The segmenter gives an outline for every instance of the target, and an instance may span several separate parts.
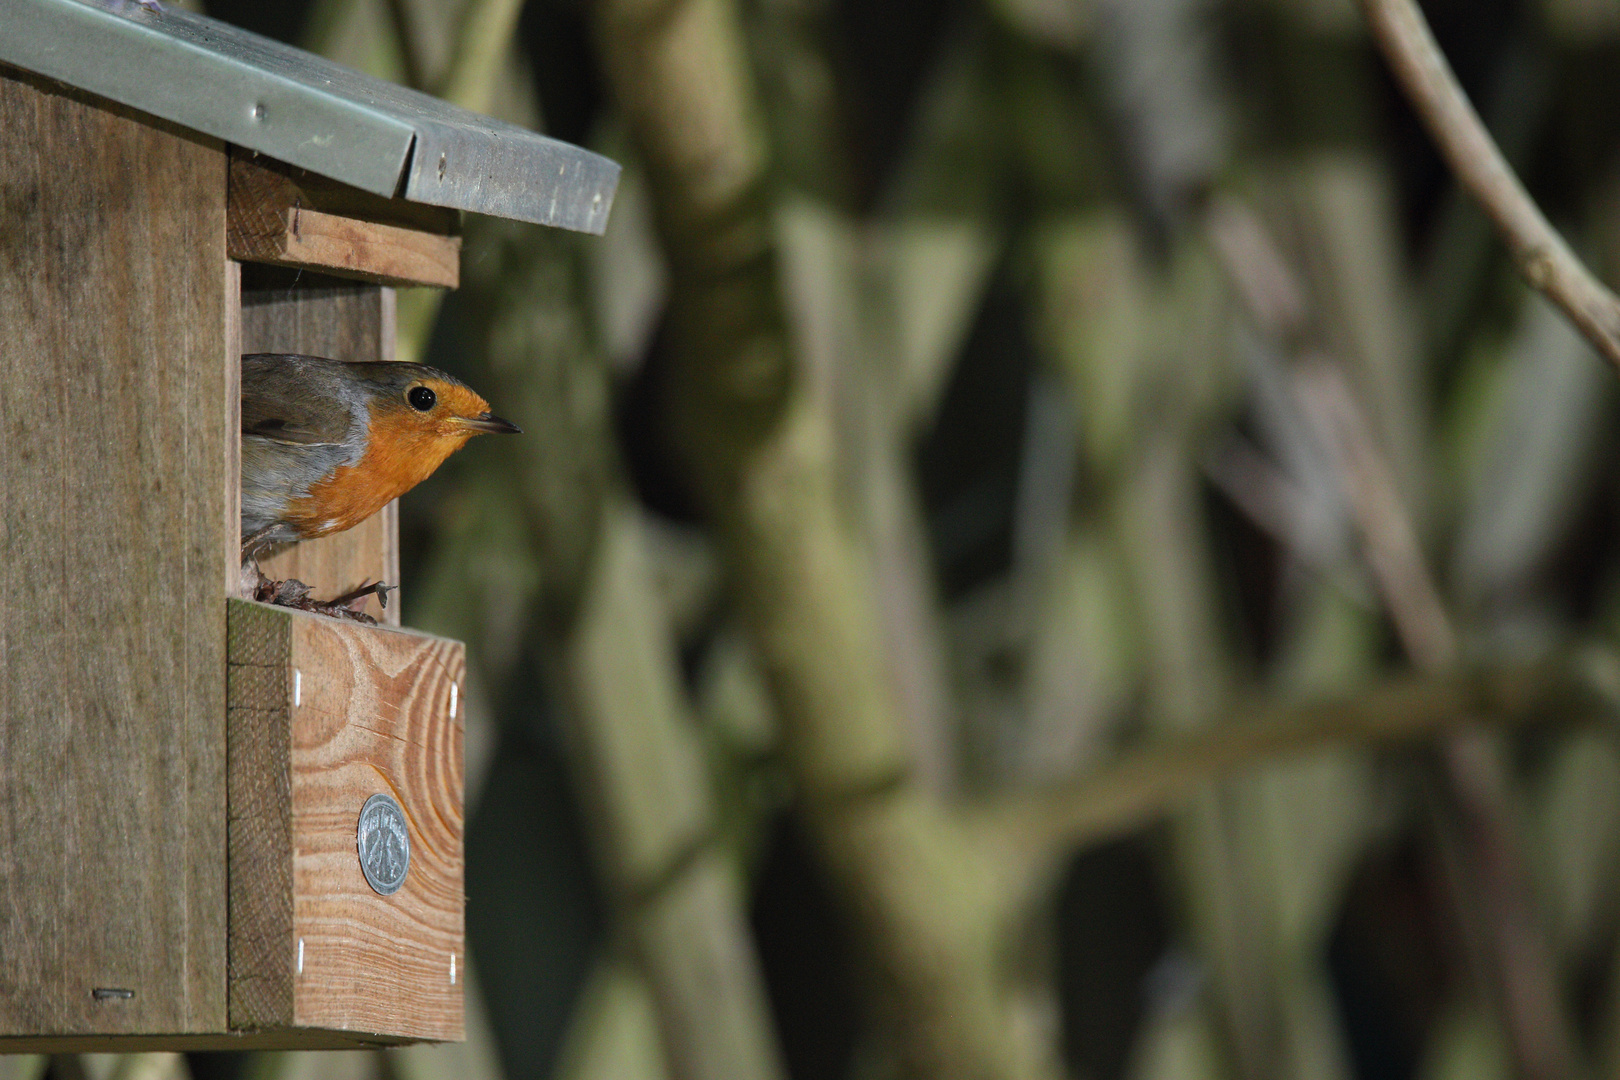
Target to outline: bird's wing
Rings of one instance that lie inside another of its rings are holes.
[[[342,365],[334,361],[292,354],[249,354],[242,357],[241,421],[243,434],[283,443],[303,445],[329,445],[345,443],[350,431],[353,410],[342,378]]]

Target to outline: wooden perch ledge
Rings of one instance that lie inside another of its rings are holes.
[[[1258,702],[1232,708],[1227,719],[1177,741],[1135,752],[1071,784],[1025,793],[969,812],[969,827],[980,832],[987,850],[999,852],[1013,872],[1013,885],[1023,896],[1057,870],[1070,852],[1146,823],[1209,783],[1285,757],[1340,746],[1370,749],[1412,744],[1480,722],[1514,726],[1536,720],[1583,720],[1620,711],[1620,657],[1593,649],[1547,661],[1504,665],[1436,676],[1412,675],[1344,696],[1309,702]]]
[[[455,288],[459,283],[460,236],[453,235],[458,216],[453,212],[375,197],[266,160],[236,154],[231,160],[228,194],[228,254],[239,261],[305,268],[385,285]]]
[[[367,1042],[464,1038],[461,974],[465,969],[463,866],[463,719],[456,708],[466,663],[460,642],[389,628],[369,626],[233,599],[227,603],[227,748],[229,895],[228,1005],[231,1030],[273,1033],[295,1029]],[[357,857],[357,814],[378,793],[392,797],[408,825],[409,864],[387,894],[369,882]]]

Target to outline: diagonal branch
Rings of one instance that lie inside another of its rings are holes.
[[[1460,182],[1481,204],[1508,245],[1523,276],[1561,308],[1604,357],[1620,368],[1620,300],[1589,271],[1550,224],[1519,181],[1460,87],[1414,0],[1361,0],[1384,55]]]
[[[1466,922],[1478,907],[1476,948],[1481,973],[1489,973],[1499,996],[1513,1048],[1526,1077],[1565,1078],[1580,1074],[1578,1043],[1562,1003],[1557,974],[1537,913],[1525,869],[1524,843],[1512,811],[1510,787],[1499,749],[1476,729],[1443,740],[1436,755],[1450,801],[1446,820],[1455,826],[1461,854],[1457,894]],[[1461,648],[1396,487],[1356,398],[1333,361],[1318,357],[1296,362],[1293,378],[1297,400],[1331,461],[1361,541],[1364,558],[1406,653],[1420,669],[1436,674],[1454,668]],[[1212,213],[1209,228],[1217,248],[1256,320],[1277,336],[1309,337],[1310,317],[1299,303],[1256,303],[1293,277],[1257,218],[1241,205],[1228,200],[1223,216]]]
[[[1138,752],[1069,785],[1027,793],[966,813],[969,825],[1002,851],[1006,865],[1028,876],[1012,881],[1022,895],[1032,895],[1044,886],[1068,853],[1143,825],[1207,784],[1292,755],[1306,755],[1338,746],[1372,749],[1413,744],[1484,722],[1515,726],[1539,720],[1565,721],[1613,712],[1616,702],[1613,687],[1620,664],[1607,653],[1596,652],[1539,663],[1503,665],[1474,672],[1408,676],[1348,695],[1309,702],[1252,701],[1233,708],[1229,721],[1207,725],[1192,735]]]

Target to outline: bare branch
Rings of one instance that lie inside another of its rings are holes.
[[[688,718],[668,615],[651,599],[651,581],[636,511],[624,500],[613,500],[588,576],[589,583],[565,653],[573,699],[565,723],[598,843],[599,865],[624,908],[625,924],[656,1001],[671,1075],[682,1080],[722,1076],[750,1080],[777,1080],[784,1076],[735,872],[714,838],[712,785]]]
[[[710,503],[728,565],[728,581],[767,676],[782,731],[783,750],[819,860],[863,941],[888,1040],[905,1074],[960,1080],[1043,1080],[1059,1075],[1054,1055],[1014,1022],[992,922],[997,896],[950,815],[916,780],[874,610],[871,568],[838,487],[840,445],[829,402],[799,364],[782,313],[765,136],[740,16],[735,0],[597,0],[594,11],[606,82],[617,100],[648,176],[673,291],[666,326],[671,358],[670,425],[696,487]]]
[[[1594,652],[1577,659],[1503,666],[1474,673],[1410,676],[1346,696],[1306,703],[1248,702],[1231,709],[1228,720],[1204,726],[1191,736],[1134,754],[1072,785],[1031,793],[966,814],[970,827],[980,831],[988,849],[1005,851],[1008,865],[1027,867],[1028,879],[1015,882],[1027,896],[1044,885],[1067,853],[1142,825],[1198,792],[1202,786],[1284,758],[1341,746],[1369,749],[1413,744],[1483,721],[1513,726],[1539,719],[1587,717],[1613,710],[1616,658]]]
[[[1460,850],[1458,894],[1465,908],[1478,907],[1484,953],[1495,966],[1494,981],[1517,1056],[1527,1078],[1554,1080],[1580,1075],[1578,1044],[1563,1006],[1550,947],[1538,917],[1528,877],[1523,839],[1513,813],[1510,784],[1500,748],[1481,731],[1464,731],[1438,744],[1437,761],[1447,782],[1450,816],[1460,827],[1456,835]],[[1422,670],[1439,673],[1455,665],[1460,650],[1457,636],[1380,451],[1352,392],[1331,362],[1316,360],[1299,371],[1301,401],[1315,419],[1339,471],[1363,545],[1366,560],[1407,655]]]
[[[1303,286],[1274,243],[1261,222],[1246,203],[1232,196],[1217,192],[1210,201],[1203,223],[1207,235],[1251,316],[1264,333],[1288,341],[1305,333],[1309,316]]]
[[[426,90],[426,78],[421,57],[422,35],[409,0],[387,0],[386,7],[398,45],[401,68],[400,75],[406,85],[419,90]]]
[[[1585,267],[1546,219],[1517,178],[1467,98],[1438,47],[1415,0],[1361,0],[1384,55],[1461,183],[1481,204],[1509,246],[1524,278],[1558,305],[1604,357],[1620,367],[1620,300]]]
[[[502,66],[522,9],[521,0],[473,0],[464,11],[448,66],[435,90],[444,99],[476,112],[487,112],[490,108]],[[393,0],[402,4],[406,0]]]
[[[1563,1007],[1550,950],[1536,915],[1501,752],[1482,731],[1464,731],[1442,742],[1436,755],[1450,795],[1449,818],[1457,823],[1461,852],[1457,893],[1465,918],[1479,908],[1481,971],[1491,971],[1518,1060],[1526,1076],[1556,1080],[1580,1074],[1578,1045]],[[1363,555],[1406,653],[1420,669],[1435,674],[1453,669],[1460,651],[1457,637],[1382,454],[1353,392],[1332,360],[1317,356],[1295,364],[1295,395],[1332,462],[1362,544]],[[1295,279],[1258,218],[1233,199],[1215,202],[1208,227],[1217,249],[1257,322],[1277,337],[1304,338],[1311,332],[1303,305],[1280,303]]]

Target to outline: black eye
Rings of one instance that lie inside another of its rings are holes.
[[[410,389],[407,395],[408,402],[414,409],[424,412],[431,410],[436,405],[436,395],[430,387],[420,385]]]

